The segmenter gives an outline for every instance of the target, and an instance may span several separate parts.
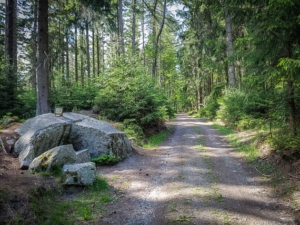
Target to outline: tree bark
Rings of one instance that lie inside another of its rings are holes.
[[[93,76],[95,79],[96,74],[95,63],[95,40],[94,27],[92,27],[92,53],[93,57],[92,61],[93,65]]]
[[[118,0],[118,19],[119,29],[119,33],[120,49],[122,54],[124,54],[125,53],[124,38],[123,20],[123,0]]]
[[[66,50],[66,80],[67,86],[71,84],[69,68],[70,68],[69,63],[69,36],[68,27],[66,27],[66,46],[65,44]]]
[[[13,108],[16,97],[17,77],[17,0],[6,0],[5,31],[5,67],[7,83],[6,89],[7,97],[7,105],[9,108]]]
[[[145,52],[145,22],[144,13],[145,15],[144,4],[143,6],[142,21],[141,27],[142,33],[142,46],[143,50],[142,48],[143,52],[143,63],[144,67],[146,65]]]
[[[163,16],[159,31],[157,37],[155,35],[154,38],[156,38],[154,45],[154,60],[152,68],[152,76],[154,77],[156,75],[157,67],[157,63],[158,47],[159,42],[164,26],[165,22],[166,8],[166,0],[164,0],[163,11]],[[156,2],[157,4],[157,1]]]
[[[152,71],[152,77],[154,77],[156,73],[156,60],[157,62],[156,53],[156,46],[157,48],[156,43],[157,45],[156,40],[156,23],[155,16],[158,0],[155,0],[153,9],[152,22],[152,35],[153,41],[152,39],[153,44],[153,48],[154,50],[153,54]]]
[[[132,52],[135,53],[136,48],[135,44],[136,46],[136,0],[132,0],[132,11],[133,15],[132,20]]]
[[[38,61],[37,80],[37,84],[38,88],[37,93],[37,102],[36,115],[39,115],[50,112],[49,97],[49,81],[48,74],[49,76],[48,59],[48,0],[38,0]]]
[[[37,9],[37,3],[35,0],[33,7],[33,12],[34,18],[32,36],[32,71],[31,69],[32,74],[31,81],[31,85],[34,90],[36,90],[37,83],[36,85],[37,80],[36,75],[37,77]]]
[[[97,47],[96,45],[97,51],[97,75],[99,78],[100,74],[100,65],[101,67],[100,60],[101,56],[100,55],[100,43],[99,32],[97,31],[96,39]]]
[[[89,27],[87,19],[86,21],[86,50],[87,54],[86,52],[87,60],[87,73],[89,79],[90,77],[90,59],[89,44]]]
[[[75,42],[75,80],[77,84],[78,81],[78,45],[77,41],[78,43],[77,39],[78,37],[77,24],[74,24],[75,28],[75,38],[74,36]]]
[[[81,57],[80,55],[81,63],[81,84],[83,88],[84,86],[84,56],[82,50],[81,53]],[[83,48],[84,42],[83,44],[84,40],[83,41],[84,37],[84,31],[82,27],[81,32],[80,40],[81,44],[80,42],[80,47]]]
[[[226,30],[227,48],[228,66],[229,85],[232,87],[236,86],[235,85],[235,72],[234,63],[231,57],[233,56],[233,40],[232,35],[231,20],[229,12],[228,5],[226,5],[225,8],[225,12]]]

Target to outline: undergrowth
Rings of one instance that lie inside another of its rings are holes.
[[[254,145],[255,137],[247,143],[243,143],[235,131],[226,127],[215,124],[214,123],[214,127],[221,133],[225,136],[225,138],[236,151],[240,152],[255,170],[259,173],[266,183],[273,187],[275,192],[279,195],[283,197],[292,197],[295,193],[299,192],[298,187],[295,183],[291,180],[273,163],[265,158],[261,157],[260,153]],[[294,208],[300,208],[300,203],[296,202],[292,204]]]
[[[142,147],[151,149],[153,148],[157,148],[159,144],[165,140],[170,132],[171,132],[171,128],[168,128],[164,130],[157,134],[151,136],[146,142],[142,144]]]
[[[113,165],[117,163],[122,160],[122,158],[118,156],[118,157],[116,156],[105,154],[102,155],[96,158],[92,158],[92,162],[96,163],[96,165]]]
[[[30,207],[33,215],[33,219],[32,224],[48,225],[53,224],[60,225],[71,224],[81,224],[85,221],[92,221],[96,219],[103,214],[106,204],[116,199],[116,197],[111,195],[108,190],[109,186],[107,182],[104,178],[97,177],[93,185],[88,187],[84,188],[76,193],[74,198],[63,198],[62,191],[54,190],[47,190],[40,187],[33,190],[30,194]]]

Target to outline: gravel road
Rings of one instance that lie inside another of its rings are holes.
[[[174,128],[172,133],[156,150],[149,150],[137,148],[135,153],[127,159],[112,167],[100,167],[98,173],[107,178],[116,196],[116,200],[108,205],[106,212],[101,221],[95,224],[137,225],[184,224],[267,224],[296,224],[287,206],[279,200],[265,184],[263,179],[243,162],[239,154],[233,151],[223,139],[221,134],[213,128],[209,122],[189,117],[185,114],[179,114],[176,119],[170,121],[169,125]]]

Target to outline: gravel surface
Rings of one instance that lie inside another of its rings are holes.
[[[95,224],[135,225],[186,224],[295,224],[293,217],[290,213],[290,209],[276,197],[268,187],[264,185],[263,179],[243,162],[238,153],[234,152],[223,139],[221,135],[208,122],[192,118],[184,114],[179,114],[176,119],[170,121],[169,125],[175,127],[171,135],[155,150],[142,149],[137,147],[135,153],[127,159],[112,167],[100,167],[98,173],[107,178],[110,185],[116,196],[116,200],[108,205],[106,212],[101,221],[96,222]]]

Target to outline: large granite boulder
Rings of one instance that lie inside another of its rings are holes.
[[[62,117],[57,117],[53,114],[49,113],[38,116],[28,120],[16,130],[22,137],[15,143],[14,153],[19,156],[20,166],[21,169],[27,169],[33,159],[47,151],[57,146],[69,144],[73,144],[74,149],[77,151],[84,149],[88,149],[91,157],[98,157],[104,154],[108,154],[125,158],[132,152],[132,147],[125,133],[121,132],[105,122],[75,113],[64,113]]]
[[[73,147],[70,143],[69,145],[65,145],[59,146],[45,152],[39,156],[34,159],[30,164],[29,169],[34,172],[40,172],[45,171],[50,172],[53,168],[58,167],[62,168],[64,164],[71,164],[76,162],[77,158],[77,156]]]
[[[95,163],[91,162],[87,162],[89,163],[72,164],[63,166],[63,174],[64,172],[63,180],[63,184],[68,185],[92,185],[95,179],[95,172],[96,168]]]
[[[125,133],[121,132],[109,124],[105,122],[96,120],[97,119],[89,118],[73,124],[71,130],[70,137],[70,141],[73,145],[75,150],[88,149],[90,153],[92,158],[97,157],[104,154],[112,155],[123,158],[130,154],[132,150],[131,144]]]
[[[15,144],[14,153],[19,156],[19,158],[21,165],[21,169],[27,169],[32,160],[43,153],[57,146],[64,145],[69,143],[69,139],[71,128],[71,122],[68,120],[63,120],[62,118],[56,117],[52,114],[44,114],[28,120],[16,130],[21,136],[19,140]]]

